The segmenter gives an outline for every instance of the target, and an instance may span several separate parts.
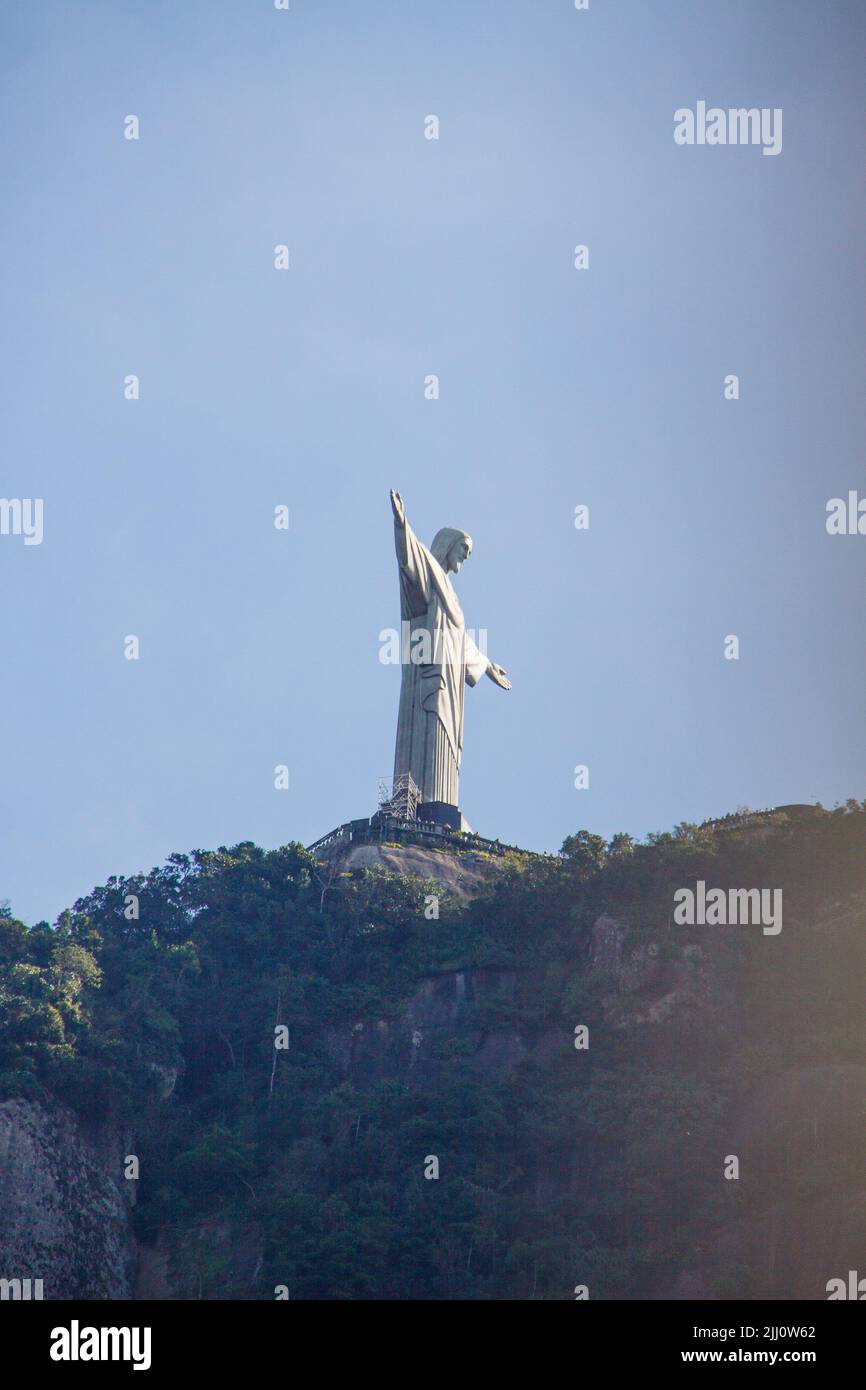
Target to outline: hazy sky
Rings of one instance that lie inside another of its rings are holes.
[[[25,920],[49,918],[111,874],[147,869],[171,852],[252,839],[270,848],[375,810],[378,778],[391,771],[400,671],[379,661],[379,631],[400,621],[388,487],[397,487],[423,540],[445,524],[470,530],[476,548],[455,583],[466,614],[514,682],[508,694],[486,681],[468,692],[461,802],[480,833],[551,851],[574,829],[641,834],[737,807],[866,796],[864,536],[827,536],[826,501],[866,487],[864,463],[864,4],[837,0],[593,0],[587,13],[565,0],[296,0],[287,14],[267,0],[45,1],[2,8],[2,496],[45,499],[43,544],[0,535],[4,720],[0,823],[0,893]],[[783,108],[783,151],[674,144],[674,110],[707,105]],[[274,530],[273,507],[290,506],[290,531]],[[290,246],[290,270],[274,270],[274,245]],[[590,506],[590,530],[573,528],[576,504]],[[290,790],[273,789],[277,763],[290,767]],[[574,790],[577,763],[590,766],[590,790]],[[573,269],[575,244],[589,246],[589,270]],[[128,373],[140,376],[140,400],[123,399]],[[424,400],[427,374],[440,376],[440,400]],[[740,376],[740,400],[723,398],[727,374]],[[740,637],[740,660],[723,658],[726,635]],[[126,115],[140,117],[140,140],[124,139]],[[123,658],[127,634],[140,638],[140,660]],[[429,114],[440,118],[439,141],[423,138]]]

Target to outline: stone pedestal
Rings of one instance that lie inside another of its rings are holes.
[[[420,822],[444,826],[452,830],[458,831],[467,830],[469,827],[458,807],[442,801],[419,802],[416,812],[416,819]]]

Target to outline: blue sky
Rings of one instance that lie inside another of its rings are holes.
[[[469,625],[488,629],[490,655],[509,670],[510,694],[486,682],[468,693],[461,803],[480,833],[550,851],[578,827],[641,834],[737,807],[866,796],[863,585],[866,537],[826,535],[826,500],[866,486],[864,463],[864,140],[862,86],[866,7],[837,0],[710,4],[596,0],[581,14],[567,0],[295,1],[285,14],[266,0],[161,0],[144,5],[50,0],[0,14],[3,346],[1,495],[44,498],[44,543],[0,535],[0,616],[5,670],[0,835],[0,893],[26,921],[53,916],[108,875],[147,869],[171,852],[253,839],[266,846],[313,838],[375,808],[378,777],[390,773],[400,673],[379,662],[379,630],[400,620],[388,488],[397,487],[423,540],[445,524],[471,531],[476,549],[456,582]],[[711,105],[783,108],[783,153],[770,159],[753,147],[677,147],[672,113],[703,99]],[[590,505],[590,531],[573,529],[575,504]],[[275,244],[290,246],[290,271],[273,269]],[[126,374],[140,375],[141,400],[124,400]],[[290,766],[290,790],[273,789],[275,764]],[[590,766],[590,790],[573,789],[575,764]],[[290,532],[273,529],[273,508],[290,507]],[[122,138],[127,114],[140,116],[140,141]],[[123,659],[126,634],[140,637],[140,661]],[[426,374],[440,376],[440,400],[423,399]],[[726,374],[740,376],[740,400],[723,399]],[[572,268],[576,243],[590,247],[589,270]],[[741,639],[740,661],[722,657],[728,633]],[[439,116],[440,140],[424,140],[424,116]]]

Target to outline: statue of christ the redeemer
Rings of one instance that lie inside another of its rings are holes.
[[[401,495],[390,491],[400,583],[402,631],[411,635],[408,643],[402,642],[402,674],[394,768],[395,785],[400,777],[411,773],[429,817],[460,827],[458,785],[463,737],[464,686],[474,686],[484,674],[506,691],[511,687],[504,670],[481,652],[466,631],[463,614],[449,575],[458,572],[472,550],[471,537],[462,530],[446,527],[438,531],[429,549],[418,540],[407,520]]]

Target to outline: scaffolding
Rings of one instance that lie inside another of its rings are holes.
[[[416,819],[417,807],[421,798],[421,791],[410,773],[403,773],[390,784],[388,779],[379,779],[379,813],[410,821]]]

